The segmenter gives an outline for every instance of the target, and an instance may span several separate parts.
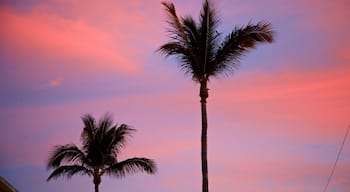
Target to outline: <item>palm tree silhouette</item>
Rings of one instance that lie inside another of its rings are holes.
[[[101,182],[101,176],[105,174],[118,177],[119,178],[123,177],[127,174],[134,173],[138,171],[145,172],[149,174],[154,174],[156,171],[156,164],[153,160],[145,158],[132,158],[121,161],[117,161],[117,156],[126,145],[127,138],[136,130],[125,124],[118,125],[114,124],[111,116],[107,114],[101,118],[98,124],[91,115],[88,114],[81,117],[84,124],[84,128],[81,134],[82,147],[80,150],[75,144],[60,145],[55,147],[54,151],[50,155],[47,164],[48,169],[54,169],[50,176],[46,179],[48,181],[65,175],[69,178],[77,174],[93,177],[95,192],[99,192],[99,185]]]
[[[229,75],[238,67],[239,61],[246,52],[253,48],[259,43],[272,43],[274,39],[274,33],[269,23],[261,22],[254,24],[250,23],[242,27],[236,27],[227,35],[222,40],[222,34],[217,31],[220,20],[211,2],[205,0],[202,6],[198,23],[190,16],[182,17],[178,17],[173,3],[169,2],[162,2],[168,17],[167,22],[170,26],[168,29],[170,40],[159,48],[157,51],[166,56],[175,56],[180,63],[179,68],[187,74],[190,74],[195,82],[200,84],[199,94],[200,98],[202,119],[201,148],[202,176],[202,186],[203,192],[208,192],[208,179],[207,156],[207,118],[206,101],[208,97],[208,89],[207,84],[212,76]]]

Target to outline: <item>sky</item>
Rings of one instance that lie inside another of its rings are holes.
[[[186,192],[201,191],[200,136],[201,128],[199,86],[180,71],[174,58],[164,58],[155,51],[168,40],[166,30],[167,26],[165,13],[160,0],[107,0],[103,1],[63,0],[0,0],[0,116],[0,175],[21,191],[54,192],[93,191],[92,178],[77,175],[70,179],[63,178],[46,182],[51,170],[46,170],[46,161],[53,146],[71,143],[79,144],[83,126],[80,116],[90,113],[97,119],[107,112],[112,113],[115,122],[128,124],[137,130],[120,156],[120,160],[133,157],[147,157],[155,160],[158,166],[158,174],[150,175],[140,173],[129,175],[122,179],[104,176],[99,190],[105,192],[119,191]],[[293,0],[215,0],[215,4],[221,19],[219,30],[226,35],[237,26],[263,21],[270,22],[276,32],[276,41],[272,44],[260,45],[242,58],[239,69],[231,76],[214,78],[209,82],[208,115],[208,143],[209,185],[210,191],[229,192],[233,191],[250,192],[319,192],[323,191],[346,130],[350,123],[350,49],[349,0]],[[348,138],[345,144],[327,192],[346,192],[350,190],[350,142]],[[180,16],[190,15],[198,19],[202,0],[172,0]]]

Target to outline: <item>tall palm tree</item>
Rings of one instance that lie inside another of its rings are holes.
[[[159,48],[157,51],[166,56],[175,56],[178,60],[180,64],[179,66],[186,74],[190,74],[195,82],[200,84],[199,94],[200,98],[202,118],[201,149],[202,175],[202,186],[203,192],[208,192],[208,179],[207,156],[207,118],[206,101],[208,97],[208,89],[207,85],[211,77],[231,74],[238,67],[239,61],[243,55],[260,43],[272,43],[274,39],[274,33],[269,23],[261,22],[254,24],[250,23],[242,27],[235,27],[229,34],[222,38],[222,34],[217,31],[220,20],[216,11],[210,1],[205,0],[200,13],[199,22],[196,22],[191,16],[182,17],[178,17],[173,3],[169,2],[162,2],[168,17],[167,22],[169,25],[168,31],[170,40]]]
[[[55,147],[54,151],[50,154],[47,165],[48,169],[54,169],[50,176],[46,179],[48,181],[65,175],[69,178],[77,174],[93,177],[95,192],[99,192],[99,185],[101,182],[101,176],[105,174],[120,178],[130,173],[134,173],[138,171],[145,172],[149,174],[154,174],[156,171],[156,164],[152,159],[134,157],[123,161],[118,161],[117,156],[126,145],[127,138],[136,130],[125,124],[118,125],[114,124],[111,116],[107,114],[97,123],[91,115],[88,114],[81,117],[84,124],[84,128],[81,134],[82,147],[80,150],[75,144],[60,145]]]

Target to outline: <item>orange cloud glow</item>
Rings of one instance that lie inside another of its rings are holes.
[[[122,55],[123,50],[122,46],[117,47],[112,43],[113,39],[109,34],[94,27],[79,19],[74,20],[66,19],[58,15],[53,15],[41,10],[34,10],[29,14],[19,14],[9,9],[2,8],[0,11],[0,17],[5,30],[1,30],[0,37],[1,42],[5,43],[7,48],[18,55],[41,55],[46,58],[50,58],[53,60],[58,60],[70,58],[81,60],[74,64],[85,68],[91,68],[91,70],[106,69],[113,70],[125,73],[131,73],[137,71],[138,67],[136,63],[131,62]],[[50,65],[52,62],[46,63],[39,63],[43,65]]]
[[[300,139],[297,135],[314,135],[321,138],[342,134],[344,127],[349,122],[348,115],[350,112],[350,106],[347,100],[350,96],[350,68],[335,68],[334,70],[326,69],[322,69],[315,71],[308,71],[294,70],[282,71],[276,74],[264,73],[266,74],[256,73],[246,74],[238,78],[234,77],[231,83],[231,80],[212,84],[211,100],[208,105],[213,104],[213,114],[231,115],[241,122],[251,123],[252,118],[253,119],[266,127],[262,130],[257,129],[257,131],[267,131],[267,130],[287,133],[288,131]],[[294,124],[293,128],[286,129],[290,124]],[[303,139],[310,139],[308,136]]]

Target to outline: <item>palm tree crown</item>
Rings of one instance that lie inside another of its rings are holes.
[[[212,76],[216,76],[230,73],[238,66],[241,56],[259,43],[269,42],[273,42],[274,38],[272,29],[269,23],[260,22],[254,25],[250,23],[242,27],[237,27],[223,38],[221,33],[217,31],[220,20],[217,15],[216,11],[208,0],[206,0],[203,4],[198,24],[191,16],[180,18],[177,15],[174,4],[167,2],[162,2],[168,15],[167,23],[171,26],[168,30],[170,37],[170,41],[160,47],[158,51],[167,56],[176,56],[179,60],[181,69],[186,73],[190,73],[195,81],[200,82],[204,80],[208,80]]]
[[[191,16],[183,17],[178,17],[173,3],[167,2],[162,2],[168,17],[167,21],[169,25],[168,29],[170,41],[161,46],[157,51],[166,56],[175,56],[179,61],[179,67],[187,74],[191,74],[194,81],[200,84],[199,95],[201,99],[202,128],[201,141],[202,177],[202,186],[203,192],[208,192],[207,144],[207,118],[206,101],[209,94],[207,84],[211,77],[231,74],[238,65],[241,58],[245,53],[260,43],[272,43],[274,40],[274,33],[269,23],[261,22],[254,24],[249,23],[248,25],[241,27],[236,27],[227,35],[223,38],[221,33],[217,31],[220,20],[212,4],[209,0],[204,0],[198,23]]]
[[[101,176],[105,174],[118,177],[123,177],[129,173],[134,173],[138,171],[145,172],[149,174],[154,174],[156,171],[156,165],[153,160],[145,158],[133,158],[118,162],[117,157],[122,148],[126,146],[126,142],[128,138],[135,129],[125,124],[117,125],[113,125],[113,121],[110,115],[106,115],[97,123],[91,115],[88,114],[81,117],[84,124],[84,128],[81,134],[82,147],[80,150],[75,144],[60,145],[55,147],[54,151],[50,155],[47,165],[48,169],[55,169],[47,179],[47,181],[58,178],[60,176],[66,175],[69,178],[74,175],[78,174],[91,176],[95,185],[95,191],[98,191],[98,186],[101,181]]]

